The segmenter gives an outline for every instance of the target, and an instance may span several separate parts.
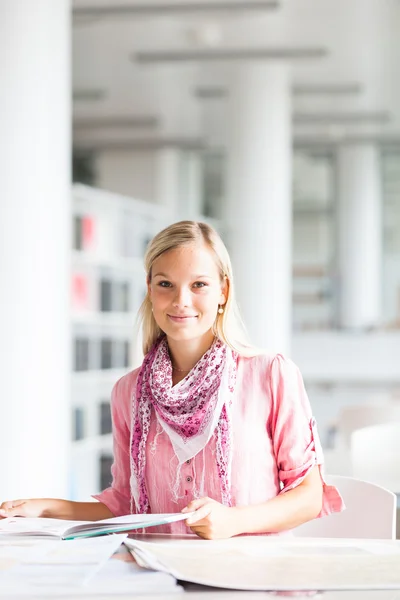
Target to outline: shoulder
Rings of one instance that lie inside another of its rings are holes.
[[[291,381],[298,381],[302,379],[300,371],[297,365],[291,359],[281,354],[261,353],[251,357],[238,356],[238,372],[245,381],[250,378],[254,381],[255,379],[263,381],[273,388],[284,382]]]
[[[137,377],[140,370],[140,367],[128,373],[119,379],[115,384],[112,390],[111,399],[111,409],[115,430],[129,430],[131,420],[132,406],[136,385]]]
[[[276,354],[264,352],[250,357],[239,355],[238,358],[238,368],[243,371],[253,371],[262,373],[263,375],[268,374],[275,373],[287,370],[298,370],[298,368],[292,360],[280,353]]]
[[[118,404],[119,405],[130,404],[131,399],[136,387],[137,378],[141,367],[139,367],[126,374],[122,377],[114,384],[112,392],[112,404],[114,405]]]

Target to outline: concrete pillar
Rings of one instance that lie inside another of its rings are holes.
[[[226,220],[230,232],[228,242],[236,277],[238,301],[251,338],[255,344],[273,351],[290,353],[292,299],[291,294],[291,165],[292,157],[290,74],[287,65],[256,62],[252,64],[244,64],[237,70],[229,95],[230,112],[229,116],[227,197],[226,206]]]
[[[339,323],[341,327],[351,329],[362,329],[378,325],[381,317],[381,276],[382,266],[381,262],[382,248],[381,191],[379,152],[374,144],[363,143],[352,145],[343,145],[338,151],[338,193],[339,201],[338,234],[340,287],[339,312]]]
[[[181,202],[182,179],[181,176],[182,172],[181,155],[179,148],[173,146],[162,148],[156,151],[156,170],[155,168],[156,179],[155,183],[156,189],[155,195],[157,203],[167,208],[170,212],[172,220],[179,220],[179,210]]]
[[[66,496],[68,489],[68,469],[70,430],[70,369],[69,262],[71,243],[70,173],[71,153],[70,124],[70,61],[70,0],[14,0],[0,4],[0,79],[1,83],[0,106],[1,135],[0,140],[1,189],[0,222],[0,278],[1,282],[0,339],[1,392],[0,399],[0,500],[33,496]]]

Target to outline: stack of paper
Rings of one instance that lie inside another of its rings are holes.
[[[121,544],[127,536],[119,534],[92,539],[75,540],[67,542],[59,541],[45,541],[32,538],[0,540],[0,598],[26,597],[51,598],[59,596],[78,597],[87,597],[124,594],[131,596],[138,594],[167,594],[180,593],[182,589],[171,574],[149,570],[138,566],[129,553]]]
[[[94,540],[90,539],[72,541],[68,543],[59,541],[23,540],[17,538],[0,541],[0,597],[10,597],[14,595],[58,595],[61,590],[70,592],[79,591],[91,582],[101,568],[118,549],[127,535],[113,535]]]

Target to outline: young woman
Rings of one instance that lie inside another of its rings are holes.
[[[228,253],[216,231],[204,223],[185,221],[168,226],[150,242],[145,258],[148,292],[141,308],[144,358],[142,365],[119,380],[112,391],[114,451],[112,486],[95,497],[99,502],[75,502],[57,499],[33,499],[2,502],[0,516],[42,516],[67,519],[96,520],[130,513],[196,511],[195,515],[185,521],[151,529],[156,532],[193,533],[208,539],[223,538],[245,533],[276,533],[288,530],[308,520],[342,510],[342,500],[336,488],[325,485],[321,472],[323,456],[315,424],[299,370],[291,361],[280,355],[271,356],[251,347],[246,338],[236,307],[232,271]]]

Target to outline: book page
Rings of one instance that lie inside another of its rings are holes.
[[[331,544],[329,540],[296,540],[288,544],[280,542],[277,537],[266,539],[244,537],[220,541],[189,540],[185,542],[153,543],[129,539],[125,542],[141,565],[166,571],[174,575],[177,579],[217,587],[242,590],[293,590],[400,589],[400,542],[352,540],[335,541]]]
[[[81,524],[70,527],[63,534],[64,539],[73,539],[77,537],[84,537],[87,535],[92,535],[116,532],[127,531],[161,525],[187,519],[192,513],[158,513],[154,514],[132,515],[127,515],[99,521]]]
[[[27,535],[34,536],[73,539],[77,537],[85,537],[102,533],[109,533],[118,532],[160,525],[186,519],[193,513],[164,513],[160,514],[128,515],[97,521],[78,521],[44,518],[11,517],[0,520],[0,537],[6,535]]]
[[[194,513],[163,513],[141,514],[126,515],[108,519],[101,520],[96,522],[95,525],[106,525],[110,524],[115,525],[128,523],[133,525],[145,523],[150,523],[154,525],[159,524],[162,522],[163,524],[186,519]]]
[[[4,535],[19,535],[48,536],[52,537],[60,538],[65,530],[72,526],[81,526],[88,522],[45,518],[8,517],[4,519],[0,520],[0,537]]]

